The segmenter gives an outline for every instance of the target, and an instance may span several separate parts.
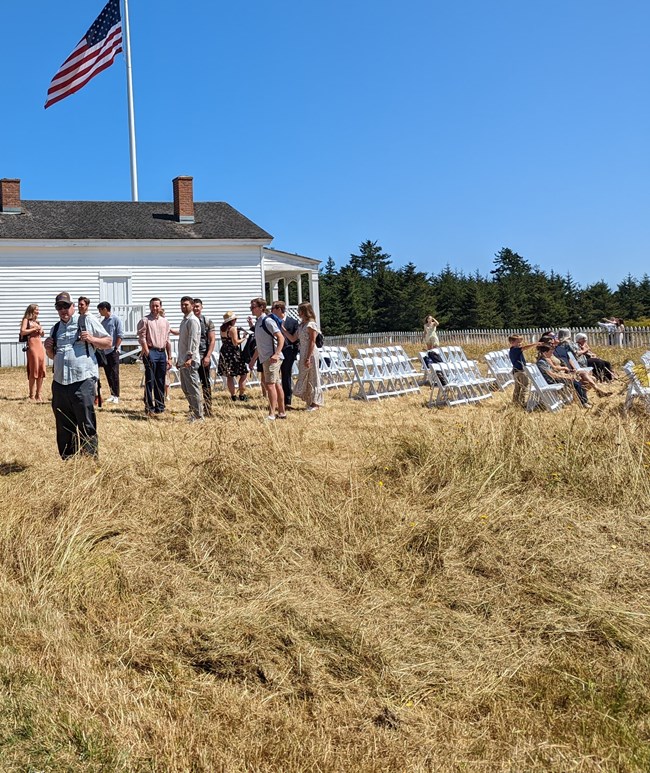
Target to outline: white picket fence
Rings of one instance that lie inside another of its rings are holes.
[[[441,345],[464,345],[468,344],[487,345],[498,344],[501,348],[506,345],[508,336],[519,333],[529,342],[537,341],[548,328],[514,328],[504,329],[437,330]],[[396,344],[422,344],[422,332],[400,331],[356,334],[341,336],[325,336],[326,345],[337,346],[382,346]],[[605,329],[598,327],[573,328],[572,333],[583,332],[587,334],[592,345],[598,347],[619,345],[617,336],[610,336]],[[627,327],[624,334],[624,347],[650,347],[650,327]]]
[[[502,348],[506,345],[508,336],[516,333],[523,335],[525,339],[531,342],[536,341],[545,330],[544,328],[514,328],[504,329],[437,330],[441,345],[466,345],[471,344],[491,346]],[[422,333],[410,331],[393,331],[389,332],[354,334],[342,336],[325,336],[325,345],[330,346],[354,346],[371,347],[422,343]],[[0,367],[9,367],[22,366],[26,363],[25,355],[22,351],[23,345],[14,340],[13,342],[0,342]],[[595,347],[618,346],[618,337],[609,335],[605,329],[598,327],[574,328],[572,333],[585,332],[589,337],[590,343]],[[650,327],[627,327],[624,334],[624,347],[644,347],[650,350]]]

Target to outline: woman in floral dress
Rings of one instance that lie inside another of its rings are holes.
[[[247,398],[245,394],[245,386],[248,373],[247,365],[244,361],[240,346],[246,337],[239,338],[237,329],[235,325],[237,317],[233,311],[229,311],[223,317],[224,321],[220,329],[221,347],[218,364],[218,375],[227,379],[227,385],[232,401],[245,401]],[[238,377],[238,386],[239,396],[236,396],[235,377]]]

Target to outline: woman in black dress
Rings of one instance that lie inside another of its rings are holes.
[[[241,346],[248,334],[243,331],[241,339],[236,325],[236,316],[233,311],[229,311],[223,317],[224,321],[220,328],[221,347],[218,364],[218,375],[227,377],[227,385],[232,401],[245,401],[247,398],[245,394],[245,386],[248,373],[247,365],[243,360]],[[239,395],[236,394],[235,377],[238,377],[238,389]]]

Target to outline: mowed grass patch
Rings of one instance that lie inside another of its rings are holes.
[[[186,402],[174,388],[168,414],[161,422],[143,420],[138,368],[125,367],[123,402],[100,412],[100,464],[82,458],[63,464],[56,455],[52,409],[25,401],[26,381],[23,371],[0,371],[0,494],[4,512],[0,527],[0,756],[3,770],[78,770],[233,771],[644,770],[650,766],[648,711],[650,436],[647,417],[638,411],[623,415],[620,385],[590,413],[573,406],[558,415],[526,414],[511,407],[508,392],[478,406],[428,411],[424,394],[368,404],[347,400],[346,392],[328,392],[326,409],[314,414],[293,410],[286,422],[264,423],[265,404],[255,389],[250,404],[232,404],[221,391],[216,396],[217,418],[199,426],[185,424]]]

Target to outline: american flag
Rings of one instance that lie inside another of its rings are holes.
[[[45,109],[79,90],[96,75],[110,66],[118,53],[122,51],[122,27],[120,9],[120,0],[109,0],[95,21],[70,55],[61,66],[50,83]]]

